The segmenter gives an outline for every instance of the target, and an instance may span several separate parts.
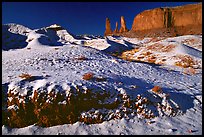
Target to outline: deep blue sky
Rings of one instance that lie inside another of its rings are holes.
[[[118,21],[120,28],[120,16],[124,16],[126,21],[127,28],[131,29],[132,24],[133,20],[136,15],[144,10],[149,9],[160,7],[166,7],[179,6],[181,5],[197,3],[198,2],[2,2],[2,24],[11,23],[17,23],[28,27],[34,29],[48,26],[56,23],[67,29],[69,31],[74,34],[86,34],[103,35],[105,30],[105,20],[107,16],[110,20],[112,29],[116,28],[115,27],[115,22]]]

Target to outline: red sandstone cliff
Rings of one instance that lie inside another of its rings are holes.
[[[202,33],[202,2],[198,4],[187,5],[170,8],[158,8],[150,10],[147,10],[139,14],[135,17],[133,23],[132,28],[131,30],[135,32],[144,31],[144,33],[147,33],[156,29],[161,30],[159,29],[163,29],[164,32],[166,28],[167,29],[172,29],[170,30],[175,32],[173,33],[177,35],[194,34],[198,34]]]
[[[200,4],[191,4],[182,6],[172,7],[159,8],[148,10],[146,10],[137,15],[134,19],[131,30],[129,32],[127,28],[126,29],[126,25],[123,15],[121,18],[121,27],[119,31],[120,32],[113,31],[115,32],[109,31],[112,30],[108,27],[106,27],[105,35],[105,36],[110,35],[120,35],[130,37],[141,37],[148,36],[152,37],[157,36],[175,36],[179,35],[196,34],[202,34],[202,3],[198,3]],[[107,20],[106,22],[106,26],[107,26]]]

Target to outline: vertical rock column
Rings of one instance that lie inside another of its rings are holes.
[[[116,26],[114,32],[114,33],[118,33],[119,32],[118,27],[118,22],[116,22]]]
[[[126,26],[126,22],[125,21],[124,16],[121,16],[121,27],[119,31],[120,33],[125,32],[129,31],[128,30]]]
[[[111,26],[109,18],[106,18],[106,22],[105,29],[106,27],[104,35],[105,36],[112,34]]]

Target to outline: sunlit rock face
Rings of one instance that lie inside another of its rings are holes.
[[[202,33],[202,2],[198,4],[187,5],[170,8],[169,7],[165,8],[158,8],[150,10],[146,10],[137,15],[134,19],[131,30],[135,32],[144,31],[149,31],[157,29],[173,29],[174,31],[177,35],[194,34],[198,34]]]
[[[126,26],[126,22],[123,15],[122,17],[121,15],[121,27],[119,31],[120,33],[125,32],[129,31],[128,30]]]
[[[109,35],[113,35],[129,37],[167,37],[196,34],[202,34],[202,3],[197,3],[199,4],[191,4],[182,6],[172,7],[164,7],[147,10],[144,11],[135,16],[135,17],[133,21],[132,27],[129,31],[126,26],[126,22],[123,15],[121,18],[120,22],[121,26],[119,30],[117,30],[118,25],[116,22],[116,27],[113,33],[110,27],[110,21],[108,18],[106,21],[106,27],[105,36]]]
[[[105,27],[106,28],[105,31],[104,35],[106,36],[110,34],[112,34],[111,25],[109,18],[106,18],[106,22]]]
[[[114,33],[118,33],[119,32],[118,27],[118,22],[116,22],[116,26],[114,32]]]

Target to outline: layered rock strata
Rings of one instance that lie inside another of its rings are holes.
[[[172,35],[179,35],[194,34],[198,34],[202,33],[202,4],[200,3],[201,4],[196,4],[180,6],[171,8],[158,8],[150,10],[147,10],[137,15],[134,19],[131,30],[138,33],[147,33],[145,34],[151,33],[156,30],[165,32],[169,32]]]
[[[192,4],[181,6],[173,7],[157,8],[149,10],[146,10],[142,12],[135,16],[132,26],[131,30],[130,31],[127,29],[125,20],[123,16],[121,16],[121,27],[119,31],[119,32],[114,31],[112,34],[107,27],[106,28],[106,32],[110,32],[111,33],[105,33],[105,36],[110,35],[114,35],[130,37],[161,37],[177,36],[181,35],[198,34],[202,34],[202,3],[197,3],[199,4]]]

